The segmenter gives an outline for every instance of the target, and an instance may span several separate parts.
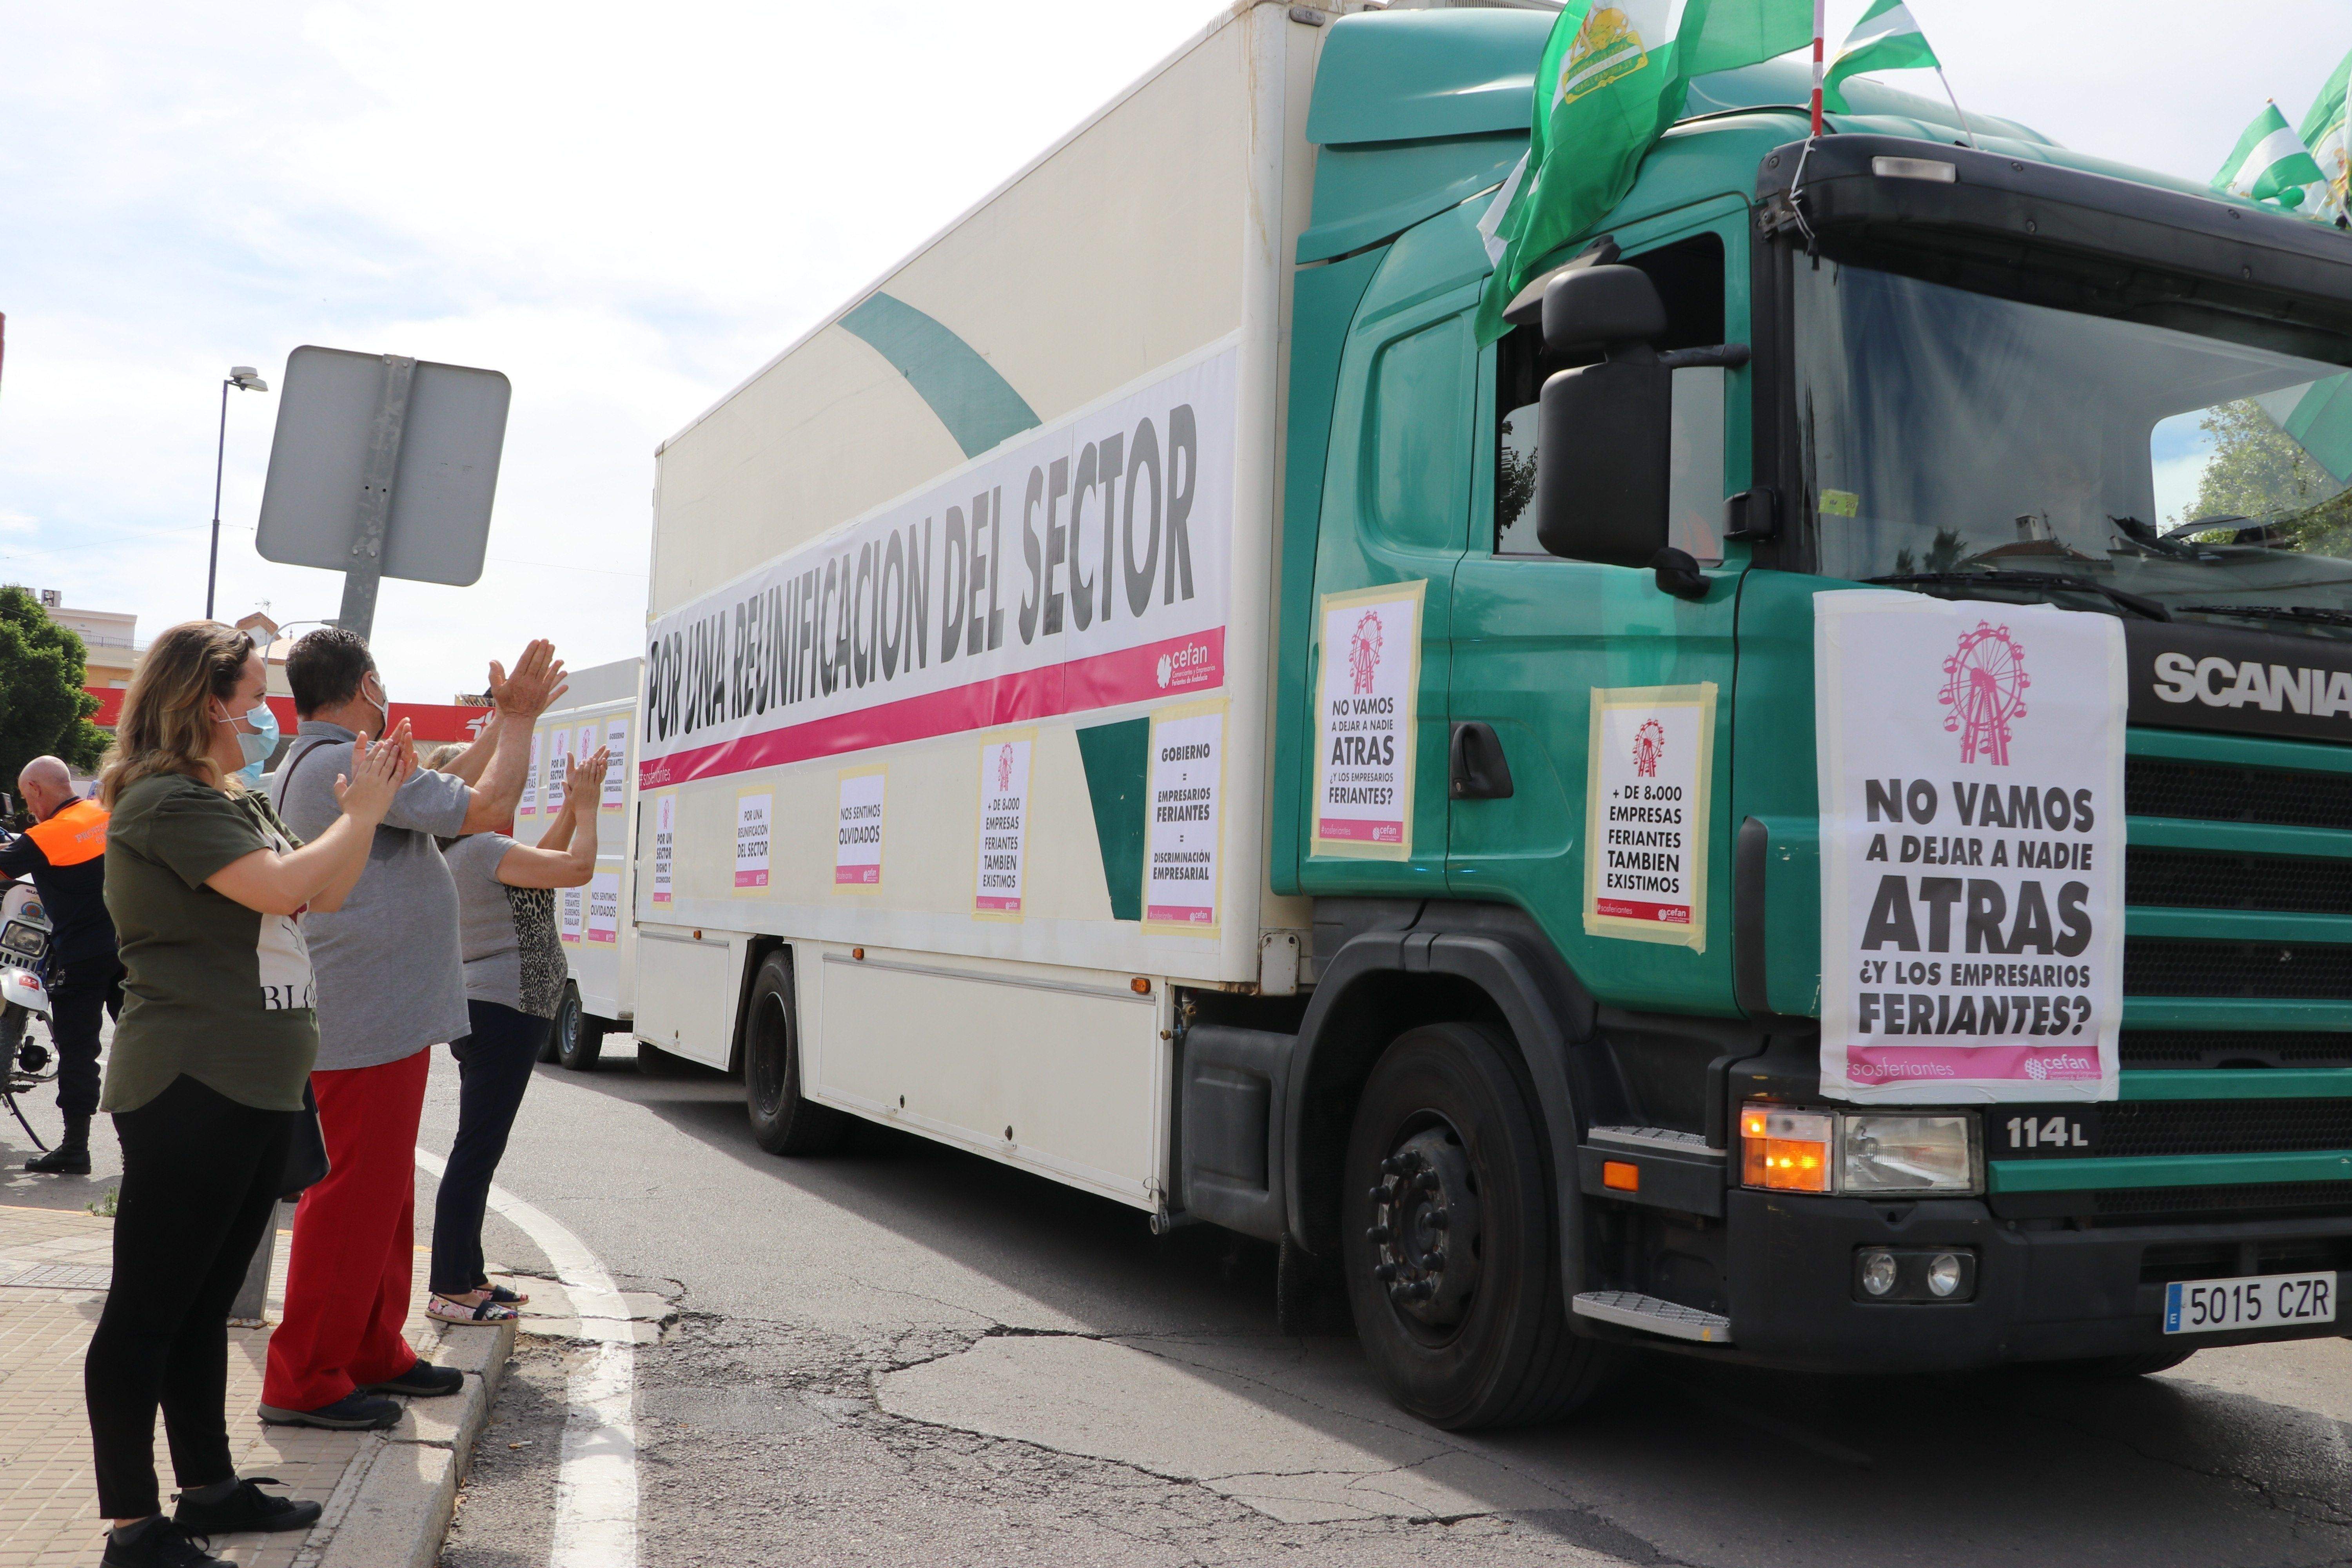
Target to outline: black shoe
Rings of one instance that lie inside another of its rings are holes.
[[[234,1568],[230,1563],[199,1549],[178,1524],[159,1515],[126,1531],[110,1529],[101,1562],[103,1568]]]
[[[341,1430],[385,1429],[398,1424],[403,1408],[389,1399],[372,1396],[364,1391],[356,1391],[333,1404],[305,1412],[261,1405],[257,1407],[261,1420],[268,1425],[303,1426]]]
[[[26,1161],[23,1168],[30,1173],[75,1175],[89,1175],[91,1171],[91,1160],[88,1148],[62,1145],[43,1154]]]
[[[315,1501],[300,1501],[260,1491],[261,1484],[283,1484],[275,1478],[263,1477],[240,1479],[226,1497],[208,1503],[181,1493],[172,1521],[186,1532],[209,1536],[244,1531],[281,1531],[309,1527],[321,1516],[323,1505]]]
[[[405,1373],[394,1379],[366,1385],[366,1393],[429,1397],[444,1396],[458,1393],[464,1386],[464,1374],[456,1369],[435,1365],[419,1358]]]

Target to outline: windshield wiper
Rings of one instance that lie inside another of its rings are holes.
[[[2177,606],[2180,611],[2257,619],[2276,620],[2352,627],[2352,612],[2319,606],[2249,605],[2188,604]]]
[[[2060,588],[2099,595],[2119,607],[2152,620],[2168,621],[2172,613],[2157,601],[2088,579],[2061,574],[2005,571],[1989,572],[1946,571],[1890,574],[1864,580],[1873,584],[1896,586],[1987,586],[2029,588]]]

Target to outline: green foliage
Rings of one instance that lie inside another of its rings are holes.
[[[1523,457],[1505,445],[1499,454],[1496,505],[1497,519],[1496,537],[1507,533],[1532,500],[1535,492],[1537,475],[1537,458],[1531,455]]]
[[[85,1210],[93,1216],[110,1220],[117,1217],[120,1186],[108,1188],[100,1198],[84,1204]]]
[[[2277,519],[2282,547],[2301,551],[2344,548],[2347,527],[2352,527],[2352,495],[2251,399],[2216,405],[2200,419],[2199,427],[2216,441],[2188,519],[2232,515],[2256,520]],[[2230,542],[2237,529],[2226,528],[2199,538],[2209,542]]]
[[[1932,574],[1955,570],[1968,552],[1968,541],[1955,529],[1938,528],[1929,547],[1924,563],[1916,563],[1910,549],[1906,547],[1897,552],[1893,572],[1899,575],[1923,572]]]
[[[89,721],[100,703],[85,691],[86,649],[79,635],[51,620],[37,598],[24,587],[0,586],[0,791],[15,793],[15,781],[25,764],[35,756],[50,752],[83,772],[97,767],[108,744],[107,735]]]

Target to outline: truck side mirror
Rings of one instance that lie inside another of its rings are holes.
[[[1548,287],[1543,300],[1542,327],[1548,351],[1567,356],[1598,353],[1601,362],[1556,373],[1540,391],[1536,508],[1538,539],[1547,552],[1562,557],[1637,567],[1646,566],[1667,542],[1672,398],[1671,371],[1651,346],[1666,327],[1665,309],[1651,279],[1635,268],[1609,264],[1564,272]]]

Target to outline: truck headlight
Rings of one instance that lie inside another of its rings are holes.
[[[1837,1190],[1856,1194],[1967,1193],[1975,1187],[1973,1148],[1974,1117],[1962,1114],[1872,1114],[1842,1115],[1842,1158]]]
[[[1863,1195],[1964,1194],[1978,1191],[1977,1117],[1968,1112],[1905,1113],[1841,1112],[1795,1109],[1762,1102],[1748,1102],[1740,1110],[1742,1184],[1769,1190],[1851,1194]]]

